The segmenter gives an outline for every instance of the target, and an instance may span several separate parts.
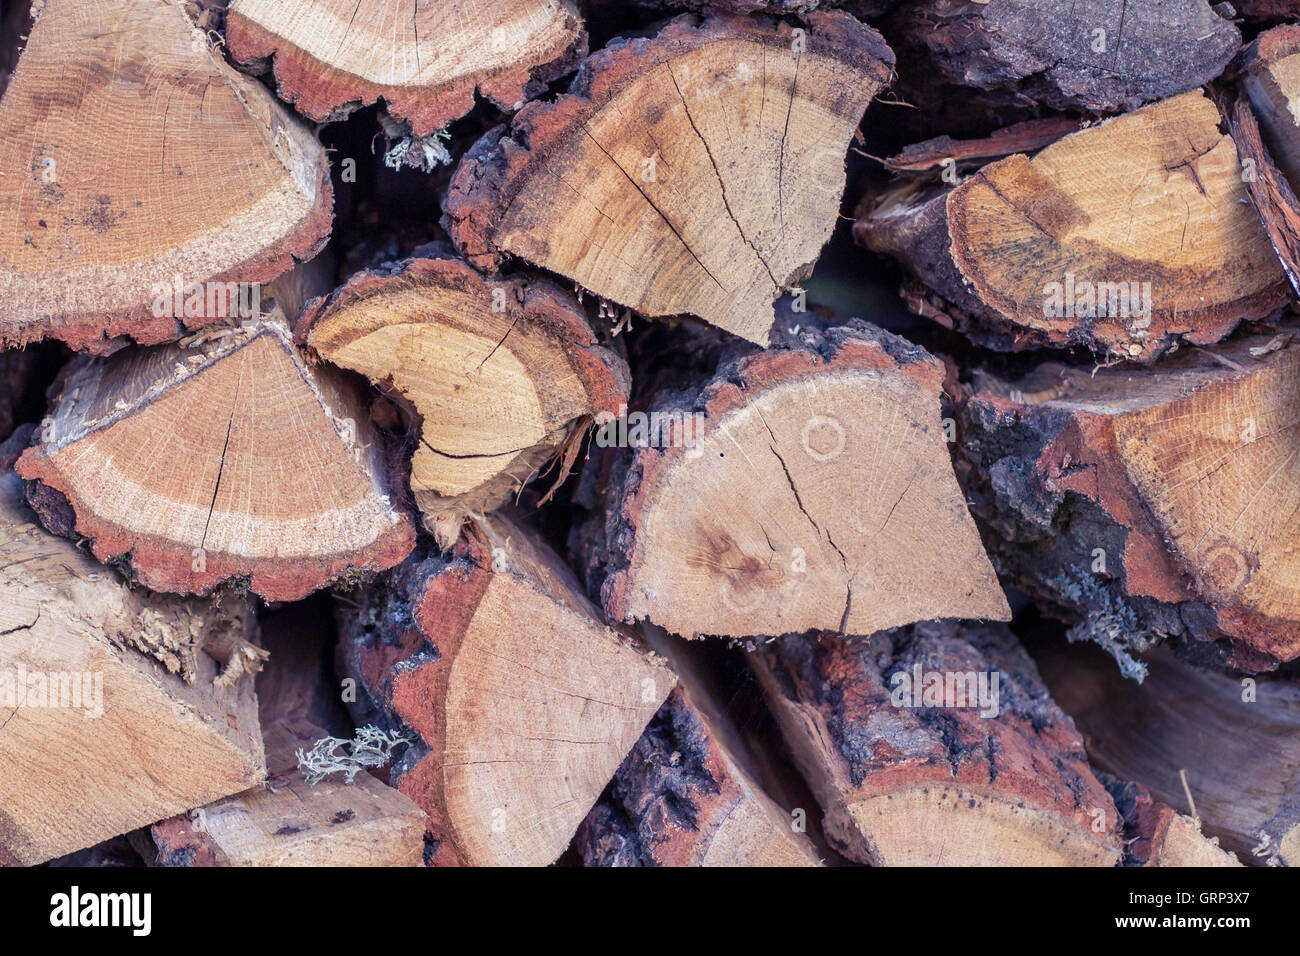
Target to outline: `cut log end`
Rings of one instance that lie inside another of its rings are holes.
[[[629,640],[606,627],[555,556],[523,530],[496,516],[463,540],[452,560],[413,558],[397,571],[389,593],[344,622],[344,665],[388,718],[410,727],[420,740],[393,771],[393,783],[429,813],[434,865],[546,865],[554,862],[674,684],[673,674]]]
[[[573,0],[479,0],[454,6],[419,4],[417,0],[385,0],[359,16],[352,0],[319,0],[290,7],[275,0],[238,0],[228,11],[227,38],[233,59],[245,64],[272,59],[278,95],[315,122],[332,122],[382,98],[390,115],[407,124],[415,137],[430,135],[472,110],[476,90],[504,110],[513,110],[575,66],[586,53],[586,36]]]
[[[468,516],[484,513],[506,502],[589,421],[600,415],[615,417],[626,398],[628,375],[623,361],[597,343],[583,312],[573,298],[545,279],[529,278],[485,281],[464,263],[454,259],[413,259],[386,273],[360,273],[328,300],[315,303],[304,317],[307,342],[324,359],[364,375],[399,396],[416,413],[419,435],[411,463],[411,487],[427,526],[443,548],[450,547]]]
[[[1150,362],[1186,343],[1204,345],[1222,340],[1244,320],[1268,318],[1286,304],[1287,281],[1250,198],[1240,158],[1232,138],[1220,131],[1220,113],[1205,95],[1195,92],[1165,100],[1059,139],[1031,158],[1016,154],[988,165],[947,193],[913,184],[890,193],[857,223],[855,234],[868,247],[898,257],[939,302],[919,311],[967,334],[981,345],[1001,349],[1085,346],[1108,361]],[[1125,188],[1097,188],[1097,169]]]
[[[748,17],[676,18],[653,39],[615,42],[589,59],[569,93],[552,104],[532,104],[515,117],[510,137],[500,133],[481,140],[460,165],[446,203],[448,229],[462,252],[478,267],[492,268],[509,254],[574,279],[598,295],[657,317],[691,313],[751,341],[766,343],[776,297],[807,275],[833,227],[845,177],[843,157],[869,100],[890,76],[894,58],[877,33],[843,13],[808,14],[806,29]]]
[[[1103,644],[1187,632],[1200,639],[1229,638],[1233,665],[1252,671],[1300,656],[1300,608],[1293,584],[1300,571],[1294,549],[1297,514],[1274,505],[1300,494],[1288,464],[1296,454],[1294,396],[1300,388],[1300,351],[1290,330],[1235,340],[1166,361],[1137,377],[1116,367],[1095,373],[1051,365],[1012,385],[986,378],[967,410],[970,427],[959,447],[982,477],[977,512],[1017,542],[1000,550],[1006,571],[1021,585],[1083,612],[1080,634],[1093,633]],[[1188,614],[1161,612],[1167,605],[1188,605]],[[1108,637],[1118,619],[1128,622]]]
[[[12,347],[50,335],[86,351],[109,351],[127,336],[148,344],[175,339],[183,329],[229,317],[229,287],[268,281],[316,252],[330,229],[332,197],[326,154],[309,129],[290,115],[260,84],[229,67],[177,4],[160,0],[113,0],[88,8],[74,0],[48,0],[0,106],[0,209],[11,224],[0,238],[0,345]],[[71,75],[90,95],[71,97],[56,94]]]
[[[232,600],[220,615],[201,604],[130,589],[73,544],[40,531],[22,502],[19,480],[8,471],[0,479],[0,643],[0,706],[6,714],[0,743],[0,864],[37,864],[259,783],[264,777],[264,758],[251,680],[223,681],[211,648],[245,646],[252,610]]]
[[[269,600],[296,600],[330,583],[350,568],[378,570],[397,564],[414,546],[414,529],[388,486],[376,437],[354,393],[326,370],[307,370],[281,321],[271,320],[233,330],[193,347],[173,346],[123,351],[105,360],[86,360],[69,376],[55,413],[42,429],[40,442],[24,454],[17,467],[22,476],[62,495],[75,514],[75,531],[92,539],[94,554],[106,561],[127,557],[131,572],[143,583],[161,592],[206,593],[232,578]],[[33,497],[39,509],[50,512],[48,497]]]
[[[862,322],[821,333],[811,330],[789,339],[786,347],[750,356],[720,369],[713,382],[692,399],[659,410],[683,436],[638,449],[624,485],[627,491],[609,536],[612,573],[603,588],[606,609],[615,620],[650,620],[676,634],[738,637],[823,630],[857,635],[929,618],[1008,618],[1010,612],[955,481],[939,409],[942,368],[923,351]]]
[[[786,637],[754,655],[755,667],[798,762],[826,811],[825,828],[833,846],[854,860],[879,865],[1115,865],[1120,859],[1120,819],[1110,795],[1091,773],[1074,726],[1047,696],[1032,662],[1005,629],[919,625],[913,629],[875,634],[870,643],[826,638]]]

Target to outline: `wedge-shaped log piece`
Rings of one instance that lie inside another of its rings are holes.
[[[414,555],[343,621],[342,671],[358,682],[358,723],[387,719],[420,737],[392,769],[391,782],[429,814],[434,865],[546,865],[555,861],[675,683],[674,675],[631,639],[608,628],[555,555],[522,529],[495,515],[459,541],[452,559]]]
[[[1124,0],[1033,0],[976,0],[972,2],[923,0],[905,4],[888,22],[887,33],[917,73],[932,73],[951,83],[1004,94],[1007,104],[1033,102],[1054,108],[1106,112],[1134,109],[1143,103],[1193,90],[1218,76],[1240,47],[1241,37],[1231,20],[1203,0],[1168,0],[1130,4]]]
[[[1009,618],[1008,608],[955,479],[940,414],[942,366],[922,349],[856,319],[847,326],[783,336],[775,348],[724,364],[704,389],[652,407],[651,414],[671,423],[636,450],[607,526],[609,576],[601,590],[607,612],[616,620],[650,620],[679,635],[747,636],[825,630],[859,635],[930,618]]]
[[[999,532],[988,539],[1001,567],[1017,584],[1078,620],[1078,638],[1093,638],[1113,652],[1134,677],[1142,671],[1127,653],[1169,636],[1230,640],[1228,663],[1252,671],[1300,657],[1300,558],[1293,544],[1300,533],[1300,479],[1292,465],[1297,455],[1297,397],[1300,393],[1300,344],[1287,332],[1252,336],[1175,357],[1139,375],[1119,368],[1091,371],[1048,365],[1013,385],[980,376],[976,394],[966,405],[959,450],[974,470],[967,485],[975,513]]]
[[[129,588],[72,543],[42,531],[22,501],[20,481],[8,471],[0,479],[0,649],[0,778],[0,865],[30,865],[77,850],[186,809],[256,785],[265,777],[263,750],[251,680],[219,681],[219,662],[202,648],[243,644],[252,610],[232,601],[219,613],[205,603],[155,595]],[[188,682],[182,675],[182,657],[193,663]]]
[[[316,122],[338,120],[359,107],[383,98],[390,114],[408,123],[415,136],[428,135],[471,110],[476,90],[505,110],[515,109],[569,69],[586,53],[585,35],[573,0],[462,0],[421,4],[416,0],[367,0],[363,10],[350,0],[234,0],[227,15],[227,38],[232,56],[241,63],[273,57],[278,94]]]
[[[1146,788],[1134,782],[1120,782],[1101,774],[1101,778],[1114,798],[1125,825],[1125,866],[1162,867],[1238,867],[1243,865],[1234,854],[1219,847],[1217,838],[1208,838],[1202,834],[1197,820],[1153,799]]]
[[[1219,131],[1220,114],[1207,98],[1197,91],[1157,103],[1062,139],[1029,159],[1019,154],[989,165],[955,189],[946,200],[952,256],[962,276],[985,306],[1023,335],[1021,345],[1083,345],[1108,355],[1148,361],[1184,339],[1195,344],[1215,343],[1243,320],[1268,316],[1285,302],[1285,276],[1248,196],[1233,140]]]
[[[92,539],[94,553],[103,561],[127,555],[135,577],[156,590],[204,594],[228,578],[245,579],[250,589],[268,600],[296,600],[330,583],[349,568],[381,570],[400,562],[414,545],[414,527],[389,490],[382,450],[360,400],[336,370],[306,368],[282,322],[270,318],[191,345],[127,349],[106,359],[86,359],[69,375],[53,416],[45,423],[39,444],[25,452],[17,467],[20,474],[43,485],[31,499],[51,529],[72,530],[67,504],[75,514],[75,531]]]
[[[766,343],[776,297],[806,276],[832,231],[845,179],[844,158],[851,136],[872,97],[892,73],[893,56],[875,31],[840,12],[810,14],[800,29],[759,18],[717,17],[700,22],[688,16],[674,19],[652,39],[615,41],[587,61],[568,94],[549,104],[530,104],[515,117],[510,135],[495,130],[474,146],[461,163],[445,203],[447,227],[459,247],[477,267],[493,267],[508,253],[568,277],[601,296],[655,317],[689,312],[753,342]]]
[[[413,408],[420,420],[420,437],[412,458],[411,486],[427,526],[443,547],[450,547],[466,518],[502,505],[586,424],[602,412],[614,417],[627,398],[628,374],[624,361],[600,346],[576,300],[553,284],[538,277],[485,281],[465,263],[455,259],[417,258],[386,271],[361,272],[326,300],[316,301],[304,315],[307,342],[325,359],[388,386]]]
[[[643,630],[650,647],[667,657],[680,681],[618,770],[608,789],[579,830],[576,843],[587,866],[818,866],[817,850],[797,824],[808,816],[797,817],[777,804],[758,781],[761,769],[751,746],[699,666],[674,639],[651,627]]]
[[[327,157],[312,133],[256,81],[230,68],[185,13],[183,4],[169,0],[47,0],[0,106],[0,271],[0,347],[51,336],[77,347],[101,352],[122,335],[153,343],[177,338],[179,324],[200,325],[226,316],[228,308],[208,294],[216,283],[268,281],[314,253],[330,231],[332,200]]]
[[[1242,156],[1244,179],[1294,291],[1300,295],[1300,202],[1295,194],[1300,185],[1300,126],[1293,112],[1300,107],[1300,26],[1287,25],[1264,32],[1251,45],[1242,57],[1244,69],[1239,87],[1241,94],[1230,114],[1232,135]]]
[[[1104,655],[1090,648],[1072,648],[1061,642],[1042,641],[1034,649],[1044,679],[1063,708],[1073,715],[1085,738],[1092,761],[1100,770],[1140,784],[1158,801],[1186,813],[1194,809],[1205,832],[1243,859],[1300,867],[1300,788],[1294,770],[1300,760],[1300,688],[1289,679],[1245,679],[1188,663],[1159,648],[1145,656],[1150,671],[1141,685],[1125,680]],[[1190,791],[1195,807],[1188,805],[1186,792]]]
[[[925,625],[879,634],[869,640],[790,636],[766,645],[752,660],[800,766],[826,811],[824,826],[830,843],[851,859],[876,865],[1071,865],[1112,866],[1120,860],[1122,823],[1109,793],[1091,772],[1073,722],[1050,699],[1030,658],[1004,626]]]
[[[282,720],[266,731],[267,779],[264,785],[155,824],[151,829],[158,864],[168,866],[419,866],[422,860],[425,814],[408,798],[363,770],[349,784],[341,777],[328,777],[313,785],[307,783],[297,763],[297,750],[309,750],[327,732],[304,721]]]
[[[1263,32],[1247,49],[1243,57],[1244,71],[1241,80],[1241,86],[1257,116],[1263,137],[1272,159],[1283,172],[1294,190],[1300,183],[1300,121],[1293,112],[1300,108],[1300,25],[1285,25]]]

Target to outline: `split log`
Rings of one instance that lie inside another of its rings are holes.
[[[298,765],[296,751],[308,749],[327,732],[305,721],[283,720],[271,726],[266,733],[267,779],[263,785],[152,825],[150,832],[156,846],[155,864],[166,866],[419,866],[422,860],[425,815],[409,798],[362,771],[351,784],[332,778],[308,785]]]
[[[253,786],[265,777],[264,756],[251,680],[220,680],[223,665],[208,649],[230,661],[245,649],[253,613],[238,601],[227,602],[220,613],[202,603],[154,595],[127,587],[73,544],[40,531],[22,501],[19,480],[8,471],[0,479],[0,641],[0,814],[0,865],[30,865],[77,850],[177,812]]]
[[[1187,351],[1146,371],[1107,368],[1095,372],[1047,364],[1014,384],[982,376],[963,410],[959,453],[973,512],[995,532],[986,538],[998,567],[1017,585],[1076,626],[1074,637],[1093,640],[1112,652],[1129,675],[1140,678],[1143,668],[1130,654],[1171,637],[1186,638],[1191,652],[1216,653],[1201,641],[1227,639],[1231,645],[1218,649],[1224,663],[1253,672],[1300,656],[1300,558],[1294,547],[1300,516],[1291,504],[1300,498],[1293,462],[1297,440],[1294,395],[1300,373],[1300,345],[1286,332],[1243,337],[1206,350]]]
[[[95,556],[124,564],[137,579],[155,590],[202,594],[231,579],[269,600],[296,600],[330,583],[349,569],[381,570],[399,562],[412,549],[415,531],[388,484],[383,450],[351,384],[329,369],[308,370],[298,354],[282,320],[272,317],[181,344],[124,350],[106,359],[83,358],[67,378],[56,409],[42,430],[40,443],[24,453],[16,468],[25,479],[40,482],[31,498],[47,528],[89,536]]]
[[[1191,93],[1155,104],[1063,138],[1030,159],[1018,154],[989,165],[946,195],[912,190],[895,196],[857,225],[857,237],[868,247],[898,256],[945,304],[950,321],[979,344],[998,349],[1082,345],[1110,357],[1149,361],[1176,347],[1180,340],[1202,345],[1219,341],[1243,320],[1267,317],[1286,303],[1285,277],[1249,199],[1234,141],[1219,131],[1220,114],[1204,95]]]
[[[1244,179],[1294,291],[1300,294],[1300,203],[1295,192],[1300,186],[1300,126],[1292,114],[1292,103],[1300,104],[1300,26],[1282,26],[1261,34],[1247,49],[1242,59],[1241,95],[1230,115],[1230,131],[1242,155]]]
[[[1204,0],[1170,0],[1157,4],[1129,4],[1122,0],[1089,0],[1081,4],[1056,0],[1028,3],[1017,0],[921,0],[903,5],[888,21],[884,31],[919,77],[937,76],[952,84],[996,92],[1008,103],[1097,112],[1129,111],[1147,102],[1190,91],[1217,77],[1240,48],[1241,36],[1231,21]]]
[[[382,98],[390,115],[406,123],[415,136],[428,136],[472,110],[476,91],[504,110],[515,110],[577,64],[587,51],[581,20],[573,0],[477,0],[419,5],[418,0],[371,0],[362,11],[350,0],[234,0],[227,15],[227,40],[233,59],[245,65],[273,59],[278,95],[315,122],[337,122],[358,108]]]
[[[498,515],[473,527],[449,559],[415,554],[365,597],[362,607],[344,618],[340,669],[362,689],[355,711],[357,722],[387,722],[408,729],[419,738],[392,769],[391,782],[429,814],[432,865],[548,865],[556,860],[675,683],[672,673],[631,639],[606,627],[559,559],[533,536]]]
[[[767,644],[751,658],[796,758],[825,810],[824,828],[833,846],[851,859],[876,865],[1072,865],[1113,866],[1120,860],[1122,823],[1109,793],[1091,772],[1073,722],[1053,703],[1027,654],[1004,626],[925,625],[877,634],[868,641],[823,636],[788,636]]]
[[[699,668],[672,638],[651,627],[642,631],[651,647],[668,658],[680,681],[650,723],[579,830],[575,842],[587,866],[818,866],[818,852],[805,834],[808,808],[782,809],[758,780],[760,771],[742,733]]]
[[[0,217],[9,225],[0,236],[0,346],[12,346],[52,335],[81,350],[108,351],[125,335],[151,344],[177,338],[182,326],[198,326],[229,316],[227,299],[209,294],[226,284],[266,282],[317,251],[330,229],[332,198],[326,155],[311,131],[281,106],[259,83],[229,67],[177,3],[166,0],[46,0],[0,106]],[[170,296],[173,282],[199,295]]]
[[[420,436],[411,463],[411,487],[426,524],[443,549],[450,547],[466,518],[505,504],[551,457],[580,436],[595,415],[616,416],[628,393],[626,363],[598,343],[577,301],[552,283],[534,276],[486,281],[462,261],[445,258],[415,258],[388,268],[358,273],[328,299],[315,302],[302,317],[306,340],[316,353],[336,365],[359,372],[414,410]]]
[[[1293,103],[1300,103],[1300,25],[1286,25],[1264,32],[1247,49],[1242,59],[1241,91],[1246,94],[1258,118],[1262,134],[1272,159],[1285,175],[1294,190],[1300,183],[1300,122],[1291,112]]]
[[[806,277],[832,231],[845,180],[844,155],[867,104],[892,73],[893,56],[875,31],[840,12],[817,12],[799,28],[761,18],[715,17],[700,22],[688,15],[669,22],[654,39],[613,41],[586,62],[568,93],[551,104],[532,103],[515,117],[508,137],[502,129],[488,134],[462,159],[445,204],[447,229],[461,251],[479,268],[495,268],[509,254],[573,279],[597,295],[656,317],[690,313],[751,341],[766,344],[776,298]]]
[[[604,605],[611,618],[629,622],[647,619],[675,634],[742,637],[823,629],[858,635],[934,617],[1008,619],[1009,610],[952,472],[939,405],[943,368],[926,351],[856,319],[844,328],[780,330],[773,349],[726,362],[703,388],[652,405],[650,429],[628,420],[627,436],[617,435],[611,422],[597,434],[597,443],[637,445],[613,491],[606,534]]]
[[[1101,778],[1114,798],[1125,823],[1125,865],[1147,867],[1237,867],[1242,865],[1235,855],[1219,848],[1217,838],[1208,839],[1202,834],[1197,820],[1153,799],[1145,787],[1133,782],[1119,782],[1102,774]]]
[[[1093,763],[1102,771],[1142,784],[1156,800],[1188,813],[1194,810],[1206,832],[1245,860],[1300,866],[1300,789],[1294,770],[1300,760],[1300,688],[1293,679],[1250,679],[1192,665],[1161,648],[1143,655],[1149,671],[1141,686],[1124,678],[1104,655],[1090,648],[1071,648],[1058,641],[1040,641],[1033,648],[1044,679],[1059,702],[1077,721]]]

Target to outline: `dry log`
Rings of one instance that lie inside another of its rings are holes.
[[[311,131],[281,106],[259,83],[228,66],[178,4],[169,0],[46,0],[0,106],[0,214],[7,226],[0,235],[0,347],[53,336],[81,349],[107,351],[124,335],[150,344],[177,338],[181,327],[201,325],[230,315],[228,299],[209,294],[225,284],[266,282],[317,250],[330,229],[332,198],[326,155]],[[175,282],[185,296],[169,294]]]
[[[96,557],[127,564],[135,578],[156,590],[204,594],[231,578],[269,600],[296,600],[333,581],[349,569],[383,569],[398,563],[413,547],[414,529],[388,482],[383,450],[351,384],[329,369],[308,370],[298,354],[282,321],[274,316],[177,345],[127,349],[105,359],[82,358],[66,380],[56,411],[43,427],[40,442],[24,454],[17,467],[22,477],[40,483],[31,499],[48,528],[89,536]]]
[[[1286,302],[1285,278],[1248,196],[1234,142],[1219,130],[1220,114],[1203,94],[1191,93],[1148,106],[1059,140],[1030,159],[1017,154],[987,166],[946,195],[912,188],[892,196],[857,225],[857,237],[868,247],[898,256],[945,304],[939,310],[980,344],[999,349],[1083,345],[1107,356],[1148,361],[1176,347],[1180,339],[1197,345],[1218,342],[1243,320],[1269,316]]]
[[[886,22],[885,33],[917,76],[937,75],[949,83],[995,92],[1007,102],[1100,112],[1131,110],[1146,102],[1190,91],[1216,78],[1240,48],[1241,36],[1230,20],[1203,0],[1169,0],[1131,5],[1122,0],[1024,2],[1020,0],[920,0],[905,4]]]
[[[227,39],[233,58],[245,65],[273,59],[276,86],[280,97],[317,123],[341,120],[354,110],[382,98],[390,115],[406,123],[415,136],[430,135],[471,110],[476,91],[503,109],[514,110],[572,68],[586,53],[586,38],[574,0],[464,0],[420,5],[417,0],[370,0],[363,12],[350,0],[234,0],[227,15]]]
[[[587,866],[818,866],[817,850],[806,835],[808,808],[782,808],[767,792],[752,749],[697,663],[671,637],[652,627],[642,631],[651,647],[667,657],[680,680],[618,770],[602,798],[579,829],[575,842]]]
[[[1293,289],[1300,295],[1300,203],[1294,191],[1300,186],[1300,127],[1291,112],[1291,103],[1300,103],[1300,26],[1282,26],[1261,34],[1247,49],[1242,58],[1241,95],[1230,115],[1230,130],[1242,156],[1243,177]]]
[[[409,798],[362,771],[351,784],[332,777],[310,785],[299,768],[296,751],[308,749],[327,732],[302,720],[281,720],[266,731],[267,779],[261,786],[154,824],[149,831],[156,846],[156,864],[167,866],[420,866],[426,816]]]
[[[1130,675],[1140,677],[1142,668],[1129,654],[1170,637],[1188,638],[1192,649],[1202,641],[1227,638],[1231,645],[1220,649],[1227,663],[1246,670],[1261,670],[1300,656],[1300,598],[1295,585],[1300,566],[1293,542],[1300,531],[1295,470],[1296,415],[1292,399],[1300,369],[1300,344],[1288,331],[1250,336],[1181,354],[1149,370],[1103,369],[1094,374],[1049,363],[1013,384],[982,376],[963,411],[959,453],[970,466],[966,486],[975,514],[996,532],[986,538],[997,565],[1018,586],[1076,624],[1075,638],[1094,640],[1112,652]]]
[[[445,226],[462,252],[479,268],[494,268],[509,254],[573,279],[597,295],[656,317],[689,312],[746,339],[765,345],[773,318],[772,301],[806,277],[832,231],[845,177],[843,155],[870,99],[890,76],[894,58],[876,32],[840,12],[816,12],[799,28],[761,18],[715,17],[700,22],[688,15],[673,20],[652,39],[613,41],[586,62],[568,93],[551,104],[532,103],[515,117],[508,137],[502,128],[488,134],[462,159],[445,204]]]
[[[1197,820],[1153,799],[1145,787],[1133,782],[1120,782],[1101,774],[1101,778],[1114,798],[1125,824],[1125,865],[1147,867],[1233,867],[1242,865],[1235,855],[1220,848],[1217,839],[1208,839],[1202,834]]]
[[[131,590],[70,542],[42,532],[22,501],[19,480],[7,471],[0,481],[0,684],[0,864],[33,864],[85,847],[179,811],[255,785],[265,776],[264,758],[251,679],[233,679],[248,643],[251,609],[229,600],[219,613],[205,604]]]
[[[753,655],[753,662],[796,758],[825,810],[824,827],[832,846],[852,859],[877,865],[1114,865],[1120,860],[1122,823],[1109,793],[1091,772],[1073,722],[1053,703],[1027,654],[1004,626],[924,625],[876,634],[868,641],[819,635],[778,638]]]
[[[1144,655],[1149,671],[1141,685],[1124,679],[1105,656],[1090,648],[1068,648],[1061,642],[1041,641],[1033,647],[1044,679],[1062,706],[1075,717],[1093,763],[1107,773],[1142,784],[1159,801],[1186,812],[1195,811],[1204,830],[1242,858],[1292,866],[1300,865],[1300,790],[1294,770],[1300,760],[1300,687],[1292,680],[1243,678],[1192,665],[1161,649]],[[1189,790],[1195,806],[1187,804]],[[1186,791],[1180,773],[1186,772]]]
[[[449,560],[417,553],[395,570],[389,580],[368,592],[361,607],[344,618],[340,669],[361,689],[355,709],[357,722],[394,723],[419,738],[392,769],[392,783],[430,815],[428,860],[435,865],[546,865],[555,861],[675,683],[672,673],[630,638],[607,628],[557,557],[531,534],[498,515],[475,525],[459,542]]]
[[[704,388],[665,399],[650,410],[668,425],[618,437],[597,435],[598,443],[637,444],[613,493],[606,530],[606,580],[601,593],[607,613],[618,621],[649,620],[675,634],[741,637],[822,629],[857,635],[935,617],[1008,619],[1010,613],[952,473],[939,404],[943,368],[926,351],[856,319],[844,328],[780,330],[772,349],[725,362]]]
[[[1242,95],[1229,111],[1229,129],[1243,162],[1243,174],[1252,200],[1293,291],[1300,295],[1300,202],[1281,171],[1277,169],[1262,139],[1258,123],[1246,99]]]
[[[359,273],[326,300],[314,302],[302,319],[306,340],[323,359],[361,373],[412,408],[419,421],[419,438],[411,463],[411,487],[425,523],[443,549],[451,546],[466,518],[500,506],[566,445],[581,438],[581,430],[599,413],[616,416],[628,393],[626,363],[599,344],[576,300],[553,284],[535,276],[486,281],[459,259],[415,258],[387,268]]]

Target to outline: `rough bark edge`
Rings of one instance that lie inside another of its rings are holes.
[[[1052,615],[1072,625],[1071,640],[1093,640],[1113,655],[1124,674],[1141,681],[1147,668],[1132,656],[1166,640],[1178,639],[1180,652],[1251,673],[1268,671],[1300,654],[1300,622],[1281,621],[1231,605],[1217,606],[1199,596],[1186,565],[1166,549],[1156,520],[1116,463],[1118,455],[1103,417],[1081,412],[1083,423],[1070,410],[1021,404],[995,392],[963,387],[957,407],[960,434],[957,475],[982,530],[989,555],[1000,575],[1010,577]],[[1124,560],[1104,578],[1082,572],[1070,574],[1096,546]],[[1076,521],[1090,547],[1074,547],[1074,563],[1047,561],[1054,546],[1070,548]]]
[[[1120,75],[1100,65],[1076,64],[1067,73],[1068,64],[1049,57],[1060,50],[1034,49],[1026,37],[1003,42],[997,30],[983,22],[989,0],[950,4],[932,0],[921,4],[907,4],[891,16],[886,25],[889,34],[921,70],[928,67],[943,81],[957,87],[984,91],[1007,103],[1103,113],[1128,112],[1146,103],[1186,92],[1214,79],[1242,46],[1240,32],[1226,16],[1215,9],[1219,30],[1237,37],[1231,48],[1190,74],[1192,81],[1154,89],[1151,82],[1123,86],[1112,91],[1105,89],[1107,80]],[[1062,89],[1061,74],[1077,79],[1087,76],[1087,89]]]
[[[1120,817],[1109,794],[1093,773],[1074,722],[1053,700],[1033,661],[1005,625],[928,622],[880,632],[867,641],[829,635],[783,636],[750,659],[774,706],[798,763],[826,810],[825,830],[836,850],[860,862],[879,866],[878,849],[850,816],[849,805],[927,785],[950,787],[1032,811],[1076,829],[1083,842],[1110,849],[1118,863]],[[987,721],[962,710],[921,708],[905,711],[944,753],[921,760],[906,728],[897,722],[878,726],[869,717],[893,710],[889,677],[917,665],[945,671],[954,662],[984,664],[1003,675],[998,717]],[[836,766],[817,765],[796,737],[816,735]],[[997,758],[1020,740],[1030,759],[1020,767],[1009,766]],[[1014,771],[1016,803],[997,781]],[[1058,777],[1049,784],[1038,756],[1047,756]],[[873,672],[844,658],[873,656]],[[1105,828],[1099,835],[1093,828],[1096,809],[1104,814]],[[879,688],[869,681],[878,676]]]

